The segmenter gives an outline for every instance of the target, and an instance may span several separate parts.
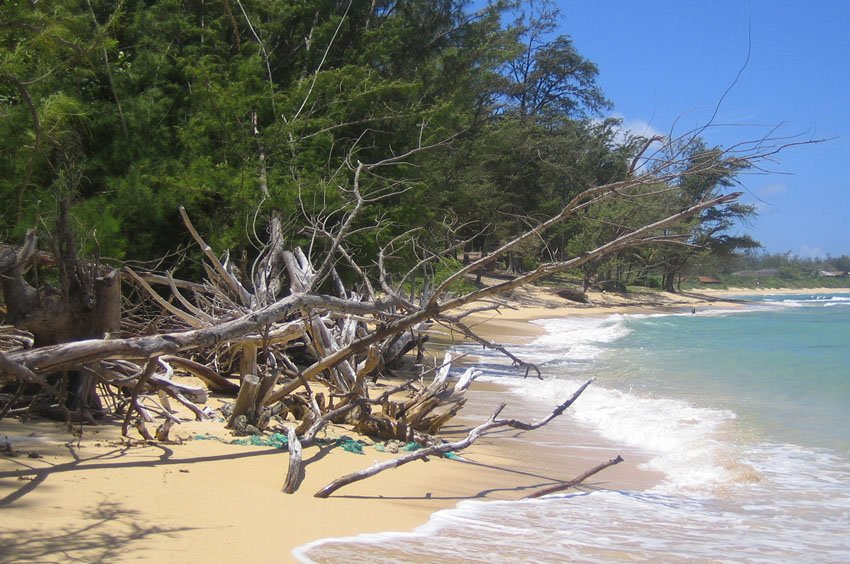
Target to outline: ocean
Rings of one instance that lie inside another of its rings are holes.
[[[591,429],[600,439],[642,454],[645,468],[660,473],[659,482],[643,491],[588,488],[534,500],[512,501],[463,501],[455,508],[436,512],[427,523],[411,533],[392,532],[321,541],[298,549],[295,555],[304,562],[501,562],[598,562],[603,561],[850,562],[850,294],[748,297],[747,305],[733,309],[705,305],[693,313],[540,320],[547,334],[526,345],[512,348],[517,355],[540,364],[545,380],[523,379],[497,354],[483,353],[478,364],[492,380],[509,386],[516,398],[542,413],[570,395],[585,378],[594,377],[595,382],[563,417],[567,422]]]

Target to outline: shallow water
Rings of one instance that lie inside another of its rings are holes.
[[[695,314],[542,320],[548,334],[516,352],[543,365],[546,381],[518,379],[498,356],[483,356],[480,364],[491,377],[510,386],[536,410],[567,397],[586,376],[598,378],[567,415],[574,421],[594,430],[604,439],[646,453],[646,467],[663,472],[663,481],[646,492],[590,490],[536,500],[505,502],[468,501],[433,515],[430,522],[413,533],[372,535],[321,542],[297,552],[300,559],[321,562],[475,561],[514,560],[529,562],[622,560],[797,561],[842,562],[850,560],[850,427],[845,420],[850,411],[850,296],[803,295],[761,299],[742,311],[705,310]]]

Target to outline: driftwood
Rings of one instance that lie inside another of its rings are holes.
[[[194,361],[180,357],[171,355],[164,355],[160,358],[166,362],[173,364],[189,372],[203,381],[210,391],[230,395],[235,395],[239,392],[240,386],[223,377],[213,370],[204,365]]]
[[[14,377],[18,382],[35,384],[39,385],[49,390],[58,396],[59,392],[42,377],[31,370],[27,367],[7,357],[4,353],[0,352],[0,370],[4,375]]]
[[[607,468],[625,461],[619,454],[618,456],[604,463],[602,463],[588,470],[571,480],[567,482],[562,483],[546,488],[525,496],[525,499],[537,498],[554,493],[558,492],[578,486],[590,477]]]
[[[414,382],[408,382],[402,386],[416,391],[406,400],[392,399],[391,394],[384,394],[379,401],[375,402],[381,406],[382,412],[353,420],[355,431],[382,439],[393,439],[425,443],[430,442],[429,437],[434,435],[459,412],[465,403],[464,395],[470,384],[482,372],[474,369],[469,369],[454,383],[448,382],[448,375],[452,365],[452,355],[446,352],[442,365],[423,374],[422,379],[433,372],[433,379],[429,385],[416,389]]]
[[[106,388],[126,409],[123,431],[135,428],[146,440],[153,438],[146,425],[162,420],[156,435],[164,441],[175,421],[167,399],[177,400],[200,420],[209,416],[199,405],[207,401],[207,390],[237,398],[228,424],[235,427],[237,419],[262,431],[266,424],[285,425],[293,436],[292,445],[310,446],[328,422],[340,423],[376,437],[418,441],[424,449],[333,482],[319,493],[325,497],[342,486],[407,462],[460,450],[494,428],[536,429],[565,411],[590,382],[543,420],[533,423],[497,418],[501,410],[459,442],[443,443],[435,436],[466,404],[465,392],[478,373],[471,368],[457,382],[449,377],[450,358],[430,370],[421,369],[395,390],[406,397],[385,393],[372,398],[373,384],[423,347],[429,326],[438,322],[507,357],[528,371],[537,369],[499,344],[480,337],[463,320],[474,311],[499,308],[493,301],[516,288],[631,248],[663,241],[666,230],[683,219],[737,199],[738,193],[715,197],[675,211],[654,223],[639,226],[581,254],[551,261],[500,282],[459,293],[449,291],[457,281],[481,274],[482,269],[558,224],[576,217],[593,206],[611,199],[641,197],[647,185],[674,190],[684,175],[723,171],[772,155],[762,143],[703,166],[689,161],[671,144],[665,147],[675,157],[641,161],[653,140],[638,151],[625,178],[580,192],[554,216],[462,266],[438,284],[428,275],[437,261],[454,256],[468,242],[456,241],[448,228],[444,250],[423,249],[414,233],[399,234],[359,265],[352,244],[354,234],[364,232],[357,219],[367,207],[400,194],[406,187],[383,181],[381,169],[402,163],[422,146],[369,165],[350,156],[339,170],[344,205],[309,218],[303,230],[310,246],[285,249],[280,215],[271,211],[267,242],[248,269],[248,257],[232,260],[229,252],[216,253],[194,226],[185,209],[179,208],[182,221],[203,255],[204,282],[176,280],[171,272],[109,271],[77,259],[65,209],[51,264],[36,248],[35,233],[29,234],[20,248],[0,248],[6,316],[20,331],[27,327],[26,309],[63,313],[54,335],[49,335],[50,316],[41,315],[31,341],[22,333],[0,332],[0,386],[18,402],[30,387],[51,408],[60,403],[58,381],[76,377],[73,392],[83,398],[79,411],[97,400],[96,387]],[[58,268],[67,303],[57,310],[50,309],[32,273],[38,268]],[[172,365],[196,375],[205,384],[203,389],[181,386],[169,379]],[[289,476],[283,489],[295,489],[303,469],[299,457],[291,455]],[[401,256],[415,258],[408,272],[391,272],[386,266]],[[121,280],[135,288],[123,296],[137,308],[130,312],[120,310]],[[263,197],[269,196],[264,159],[259,186]],[[358,282],[346,288],[342,267]],[[310,387],[318,380],[324,387],[321,395]],[[240,385],[227,379],[234,372],[241,376]],[[366,192],[360,182],[371,174]],[[72,319],[85,319],[78,331]],[[284,417],[296,417],[296,424],[284,423]],[[0,412],[9,413],[10,402]]]
[[[234,429],[240,434],[251,434],[255,432],[264,430],[270,419],[270,409],[263,407],[263,400],[275,378],[273,375],[259,376],[249,374],[244,376],[239,392],[228,419],[227,428]]]
[[[288,472],[282,490],[283,493],[292,494],[297,490],[300,483],[302,468],[302,446],[297,437],[296,431],[294,427],[290,427],[287,435],[288,441],[289,461]]]
[[[556,417],[560,415],[573,404],[592,381],[588,380],[578,388],[571,397],[554,409],[552,413],[537,422],[527,423],[512,419],[497,419],[506,404],[502,404],[486,422],[472,429],[466,437],[458,441],[433,445],[388,461],[375,464],[367,469],[344,476],[335,480],[314,494],[315,497],[327,498],[334,492],[347,485],[373,476],[387,470],[395,468],[414,461],[424,459],[430,456],[440,456],[467,448],[483,435],[496,428],[509,427],[524,430],[533,430],[543,426]]]
[[[281,491],[289,494],[294,493],[298,488],[304,473],[302,462],[302,448],[315,444],[318,433],[330,422],[358,406],[361,402],[352,402],[317,417],[303,433],[300,441],[298,437],[297,429],[291,426],[288,430],[288,447],[290,455],[287,475]]]
[[[256,419],[256,415],[257,407],[256,402],[260,387],[260,377],[249,374],[244,377],[231,415],[227,425],[228,428],[233,428],[236,420],[240,417],[245,417],[249,423],[253,423]]]

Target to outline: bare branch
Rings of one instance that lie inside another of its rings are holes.
[[[517,357],[503,346],[488,340],[478,335],[467,325],[458,319],[444,315],[437,317],[437,321],[442,321],[456,328],[467,337],[478,342],[486,348],[498,351],[512,361],[514,365],[526,370],[525,376],[529,376],[529,371],[534,370],[538,378],[543,379],[539,369],[535,364],[526,362]]]
[[[538,491],[528,495],[524,499],[538,498],[547,495],[558,492],[578,486],[588,478],[607,468],[625,461],[619,454],[618,456],[604,463],[598,465],[586,471],[568,482],[561,483]]]
[[[535,423],[524,423],[513,419],[501,420],[496,418],[505,407],[503,403],[486,422],[472,429],[466,437],[457,441],[433,445],[407,454],[397,458],[375,464],[364,470],[347,475],[335,480],[314,494],[314,497],[325,498],[346,485],[365,479],[387,470],[398,467],[411,462],[433,456],[440,456],[467,448],[482,436],[493,429],[506,426],[526,430],[537,429],[563,413],[580,395],[593,380],[588,380],[570,398],[560,405],[548,416]]]

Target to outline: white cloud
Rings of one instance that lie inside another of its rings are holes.
[[[778,195],[787,192],[789,189],[787,185],[783,183],[773,183],[761,187],[756,190],[756,194],[760,197],[766,198]]]
[[[807,245],[803,244],[800,248],[799,256],[802,258],[816,258],[823,257],[827,254],[820,248]]]
[[[631,138],[638,137],[650,138],[656,136],[666,136],[653,127],[650,123],[640,119],[629,119],[618,113],[614,113],[607,117],[620,120],[620,125],[617,129],[615,138],[615,142],[619,144],[623,144]],[[594,118],[591,120],[600,124],[602,119]]]
[[[649,123],[640,119],[627,119],[622,116],[614,116],[623,119],[621,129],[624,135],[641,136],[639,137],[650,138],[654,136],[664,136],[666,135],[656,129]]]
[[[655,129],[650,123],[640,119],[630,119],[620,114],[614,113],[610,117],[621,120],[621,124],[618,129],[618,133],[616,137],[616,142],[621,144],[626,142],[629,138],[637,136],[646,138],[650,138],[654,136],[663,136],[664,134]]]
[[[751,194],[752,198],[756,201],[752,202],[756,207],[757,213],[762,216],[766,216],[771,215],[777,211],[775,203],[775,198],[789,191],[788,185],[781,183],[771,183],[755,189]]]

